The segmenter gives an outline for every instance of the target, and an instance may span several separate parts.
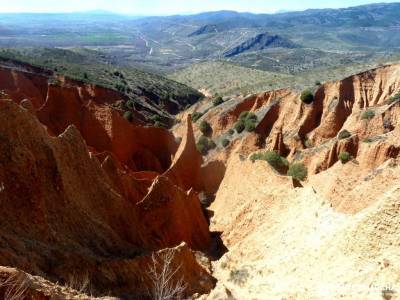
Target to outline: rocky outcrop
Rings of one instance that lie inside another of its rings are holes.
[[[201,27],[195,31],[188,35],[188,37],[193,37],[205,34],[216,33],[218,33],[218,29],[217,25],[212,24],[208,24]]]
[[[262,50],[268,48],[274,48],[278,47],[287,48],[294,48],[298,47],[297,45],[288,39],[277,35],[272,35],[266,32],[259,34],[254,37],[247,40],[241,44],[225,52],[224,55],[226,57],[232,57],[248,51],[257,51]]]
[[[197,191],[201,191],[203,185],[200,170],[202,163],[202,158],[196,147],[196,143],[192,127],[191,116],[189,115],[186,120],[187,124],[186,126],[187,130],[176,153],[173,161],[170,168],[166,171],[165,176],[169,177],[173,181],[178,185],[185,190],[192,188],[196,189]]]

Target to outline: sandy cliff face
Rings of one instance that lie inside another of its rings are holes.
[[[187,124],[186,143],[182,143],[179,149],[172,134],[165,129],[137,126],[132,125],[111,108],[86,96],[82,90],[53,87],[49,88],[45,102],[20,99],[35,95],[17,92],[7,96],[13,100],[0,100],[0,117],[3,125],[0,131],[0,184],[0,210],[4,216],[1,220],[0,265],[16,267],[24,271],[63,284],[68,284],[69,278],[88,276],[94,295],[104,295],[111,291],[114,296],[144,299],[149,296],[151,285],[147,270],[151,264],[151,256],[154,251],[185,244],[173,249],[173,266],[180,271],[172,280],[177,282],[181,276],[188,285],[185,295],[208,292],[215,282],[206,269],[199,265],[191,249],[207,251],[211,243],[208,225],[197,194],[203,185],[198,177],[189,181],[185,176],[189,167],[196,174],[200,174],[200,155],[198,162],[188,160],[187,155],[193,154],[193,136],[190,119]]]
[[[222,232],[222,240],[228,251],[221,259],[213,263],[214,275],[218,280],[217,286],[205,299],[395,299],[400,288],[398,254],[400,249],[398,224],[399,142],[399,101],[387,102],[400,91],[400,65],[390,65],[356,75],[337,82],[328,82],[316,88],[314,102],[308,105],[300,101],[300,92],[285,89],[229,100],[216,108],[203,104],[203,110],[211,109],[199,120],[207,120],[213,128],[212,139],[219,145],[205,157],[206,162],[217,158],[226,165],[226,171],[212,206],[211,230]],[[274,150],[288,159],[289,164],[302,162],[308,170],[308,179],[299,183],[277,172],[265,161],[250,161],[250,153]],[[258,116],[255,132],[228,135],[227,131],[234,125],[242,111],[251,111]],[[343,151],[352,155],[349,162],[341,163],[339,156]],[[231,144],[225,149],[218,144],[222,138],[228,138]],[[337,137],[344,128],[351,134],[344,138]],[[194,135],[200,136],[196,123]],[[369,112],[369,118],[365,118],[365,112]],[[175,130],[179,133],[179,125]]]

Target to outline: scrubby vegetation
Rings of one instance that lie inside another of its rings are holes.
[[[290,165],[287,175],[292,177],[294,179],[301,181],[305,180],[307,177],[308,172],[307,169],[303,163],[296,163],[291,165]]]
[[[199,130],[201,131],[203,135],[207,136],[211,134],[212,133],[212,129],[211,125],[207,122],[206,121],[202,121],[199,126]]]
[[[245,122],[242,120],[238,120],[240,121],[237,121],[235,125],[234,126],[234,127],[236,131],[236,132],[240,134],[245,128]]]
[[[351,135],[351,134],[348,130],[344,129],[345,130],[340,131],[338,135],[338,139],[340,140],[341,139],[345,139],[350,137]]]
[[[222,145],[225,149],[230,143],[230,140],[229,140],[225,138],[225,139],[222,140]]]
[[[375,116],[375,112],[373,110],[369,109],[365,111],[364,111],[361,116],[361,119],[364,120],[370,120],[374,118]]]
[[[230,136],[234,134],[234,130],[233,129],[229,129],[228,131],[228,135],[230,135]]]
[[[208,138],[205,136],[201,136],[196,144],[197,150],[203,155],[207,155],[209,151],[216,148],[216,144],[215,143],[212,139]]]
[[[218,97],[214,98],[212,102],[213,102],[213,106],[215,107],[223,103],[224,102],[222,97],[220,96],[216,96]]]
[[[351,158],[351,157],[350,153],[343,151],[345,152],[341,152],[338,157],[339,157],[339,159],[343,165],[344,164],[347,163]]]
[[[389,104],[389,105],[395,102],[396,102],[400,101],[400,92],[391,97],[387,100],[387,104]]]
[[[260,153],[255,153],[250,156],[250,158],[253,162],[257,160],[264,160],[268,162],[273,168],[278,169],[289,166],[288,165],[288,160],[287,162],[286,158],[282,157],[275,151],[266,151],[268,152]]]
[[[203,115],[204,114],[199,112],[195,112],[192,114],[192,118],[193,122],[197,122],[197,120],[199,120]]]
[[[309,90],[304,90],[301,94],[300,98],[303,103],[310,104],[314,101],[314,97],[313,93]]]
[[[125,113],[124,111],[123,117],[130,122],[134,121],[133,120],[133,115],[131,111],[126,111]]]
[[[254,131],[256,127],[256,123],[258,118],[254,113],[247,111],[243,111],[239,116],[239,121],[235,124],[239,124],[240,129],[244,126],[243,130],[244,129],[249,132],[250,132]]]

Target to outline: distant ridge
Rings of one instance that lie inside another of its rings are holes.
[[[224,55],[226,57],[232,57],[248,51],[255,51],[262,50],[268,48],[274,48],[278,47],[289,48],[297,48],[298,46],[290,40],[286,38],[282,37],[278,35],[272,35],[266,32],[267,33],[261,33],[254,37],[249,39],[241,44],[225,52]]]

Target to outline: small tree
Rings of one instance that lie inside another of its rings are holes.
[[[351,158],[351,157],[350,153],[346,152],[341,152],[339,155],[339,159],[343,165],[344,164],[347,163]]]
[[[230,135],[230,136],[234,134],[234,130],[233,129],[229,129],[228,131],[228,135]]]
[[[345,129],[341,131],[340,132],[338,135],[338,139],[345,139],[350,137],[351,135],[351,133],[347,130]]]
[[[220,96],[217,97],[213,99],[213,106],[215,107],[223,103],[224,102],[222,97]]]
[[[205,121],[202,121],[199,126],[200,131],[204,134],[202,135],[210,135],[212,133],[212,129],[209,123]]]
[[[245,128],[245,122],[243,120],[239,120],[235,125],[235,127],[234,125],[236,131],[240,134]]]
[[[313,93],[309,90],[304,90],[301,94],[300,98],[303,103],[310,104],[314,101],[314,97]]]
[[[247,119],[245,122],[245,127],[246,131],[251,132],[252,132],[256,129],[256,125],[255,121],[251,120],[252,119]]]
[[[307,176],[307,169],[303,163],[296,163],[292,165],[291,165],[288,170],[287,175],[290,176],[295,179],[301,181],[305,180]]]

